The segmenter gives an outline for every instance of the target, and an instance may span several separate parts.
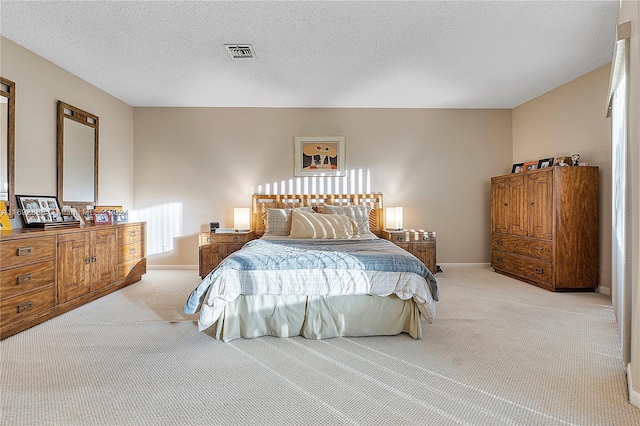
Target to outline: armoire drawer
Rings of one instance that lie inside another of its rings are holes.
[[[551,261],[552,245],[552,241],[522,237],[495,235],[492,235],[492,250],[498,250],[543,260]]]
[[[499,270],[533,281],[545,284],[550,285],[552,281],[552,266],[550,262],[541,260],[512,254],[496,250],[492,250],[492,259],[491,266],[495,269]]]
[[[55,258],[56,246],[56,236],[48,236],[50,237],[27,238],[8,241],[2,241],[0,244],[0,258],[2,261],[0,265],[1,269],[6,269],[47,260],[52,260]]]
[[[55,266],[54,261],[48,261],[3,271],[0,275],[0,293],[3,299],[13,297],[36,289],[47,285],[55,283]]]
[[[7,298],[3,298],[0,307],[1,322],[0,326],[4,326],[22,318],[27,318],[46,311],[54,307],[56,303],[56,288],[54,284],[53,284],[35,291],[25,293],[15,297]]]

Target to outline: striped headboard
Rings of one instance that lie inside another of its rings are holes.
[[[251,229],[255,231],[257,237],[262,236],[265,231],[264,217],[267,209],[272,208],[281,208],[312,207],[317,213],[322,213],[325,205],[345,206],[352,205],[365,205],[373,207],[369,216],[369,223],[371,232],[379,236],[383,228],[383,201],[382,194],[378,193],[371,194],[337,194],[315,195],[299,195],[295,194],[285,195],[274,195],[254,194],[252,197],[251,220]]]

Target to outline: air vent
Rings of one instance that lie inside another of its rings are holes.
[[[224,44],[225,48],[226,48],[229,55],[232,59],[255,59],[255,54],[253,49],[250,44]]]

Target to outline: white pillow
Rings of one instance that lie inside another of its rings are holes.
[[[355,233],[355,224],[352,219],[344,215],[320,214],[310,213],[298,210],[294,210],[291,214],[292,219],[291,224],[291,230],[289,238],[301,239],[305,238],[320,239],[348,239],[353,237]]]
[[[264,217],[265,225],[265,231],[264,235],[271,236],[287,236],[290,234],[291,226],[291,211],[297,209],[308,212],[313,212],[312,207],[301,207],[297,208],[268,208],[265,213]]]
[[[341,206],[325,205],[324,208],[325,213],[334,214],[345,215],[353,219],[357,227],[357,234],[363,234],[370,233],[369,217],[372,209],[371,206],[360,205],[358,206]]]

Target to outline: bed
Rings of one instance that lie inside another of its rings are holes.
[[[438,299],[438,288],[434,275],[417,258],[389,241],[379,238],[382,220],[382,194],[350,194],[346,195],[254,195],[252,202],[252,227],[260,237],[245,244],[243,248],[224,259],[191,293],[184,307],[185,314],[199,313],[198,328],[223,341],[264,336],[290,337],[299,335],[307,338],[320,339],[344,336],[392,335],[406,333],[417,339],[422,337],[422,319],[431,322],[435,314],[435,303]]]

